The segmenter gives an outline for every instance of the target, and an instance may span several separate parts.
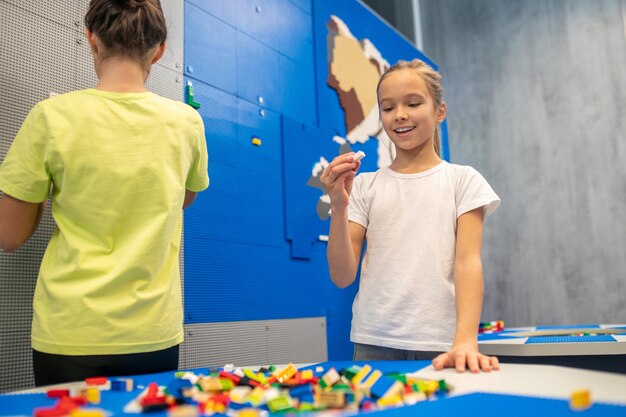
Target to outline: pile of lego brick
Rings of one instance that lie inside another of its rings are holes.
[[[481,333],[495,333],[500,332],[504,330],[504,321],[493,321],[489,322],[483,322],[479,324],[479,328],[478,332]]]
[[[129,379],[118,379],[109,381],[106,377],[97,377],[95,378],[87,378],[83,384],[66,389],[51,389],[46,392],[47,397],[57,399],[56,404],[50,407],[38,407],[33,412],[33,417],[63,417],[67,416],[76,417],[104,417],[108,415],[104,410],[92,407],[100,403],[102,390],[116,389],[117,384],[124,384],[125,391],[132,391],[133,387],[133,381]]]
[[[123,410],[127,413],[136,413],[160,410],[167,410],[170,417],[195,417],[201,415],[225,415],[243,417],[256,417],[274,413],[297,412],[312,412],[331,409],[348,411],[373,410],[410,405],[429,399],[445,396],[450,390],[445,380],[421,380],[399,373],[384,374],[368,365],[351,367],[339,370],[319,368],[299,371],[292,363],[281,369],[263,368],[257,371],[227,366],[220,370],[211,370],[208,375],[199,375],[189,372],[179,372],[167,386],[159,387],[154,382]]]

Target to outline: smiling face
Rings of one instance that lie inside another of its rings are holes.
[[[424,79],[416,70],[408,69],[402,69],[389,73],[380,84],[378,92],[380,114],[383,127],[390,138],[394,143],[398,152],[433,148],[433,140],[436,128],[445,117],[445,102],[437,107]]]

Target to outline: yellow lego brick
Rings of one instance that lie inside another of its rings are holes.
[[[425,381],[425,387],[424,391],[425,391],[427,395],[431,395],[435,393],[439,389],[439,385],[438,381],[430,380],[429,381]]]
[[[280,370],[274,371],[273,376],[281,383],[282,383],[288,380],[294,376],[297,372],[297,371],[296,367],[292,364],[290,363],[284,368]]]
[[[225,412],[226,408],[226,406],[221,402],[217,402],[211,399],[205,403],[205,413],[210,415],[216,413],[221,413]]]
[[[355,385],[360,385],[365,377],[369,374],[372,368],[368,365],[364,365],[358,373],[353,377],[351,382]]]
[[[572,392],[570,399],[570,409],[577,411],[581,411],[589,408],[592,404],[590,392],[588,389],[582,389]]]
[[[248,408],[244,408],[246,409],[241,409],[236,415],[236,417],[260,417],[260,412],[258,409]]]
[[[107,415],[104,410],[100,409],[95,409],[77,408],[73,410],[69,413],[69,417],[106,417]]]
[[[371,388],[374,383],[382,376],[382,372],[378,370],[374,370],[361,385],[362,386],[367,388]]]
[[[377,404],[381,407],[385,408],[386,407],[401,405],[403,404],[403,400],[401,395],[397,394],[393,395],[392,395],[381,398],[377,400]]]
[[[91,404],[99,404],[101,400],[100,390],[96,387],[89,387],[88,389],[87,387],[85,394],[87,401]]]
[[[313,378],[313,370],[309,369],[310,370],[305,370],[301,371],[301,378],[304,380],[309,380]]]

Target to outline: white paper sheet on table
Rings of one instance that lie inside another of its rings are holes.
[[[440,380],[445,379],[447,383],[453,386],[452,396],[478,392],[496,393],[549,398],[569,399],[573,391],[584,389],[590,389],[592,401],[615,404],[626,404],[626,375],[556,366],[544,365],[514,364],[500,364],[500,371],[484,372],[474,374],[469,372],[459,373],[454,369],[445,369],[441,371],[435,371],[433,367],[429,366],[409,375],[419,378]]]

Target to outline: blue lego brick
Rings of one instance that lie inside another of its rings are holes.
[[[183,390],[192,388],[193,385],[190,380],[175,378],[170,381],[166,387],[167,393],[177,399],[184,399]]]
[[[371,395],[375,398],[379,398],[384,397],[387,393],[397,381],[389,377],[383,375],[373,384],[370,390]]]
[[[297,399],[302,402],[313,402],[313,389],[311,384],[306,384],[291,388],[289,392],[290,396]]]

